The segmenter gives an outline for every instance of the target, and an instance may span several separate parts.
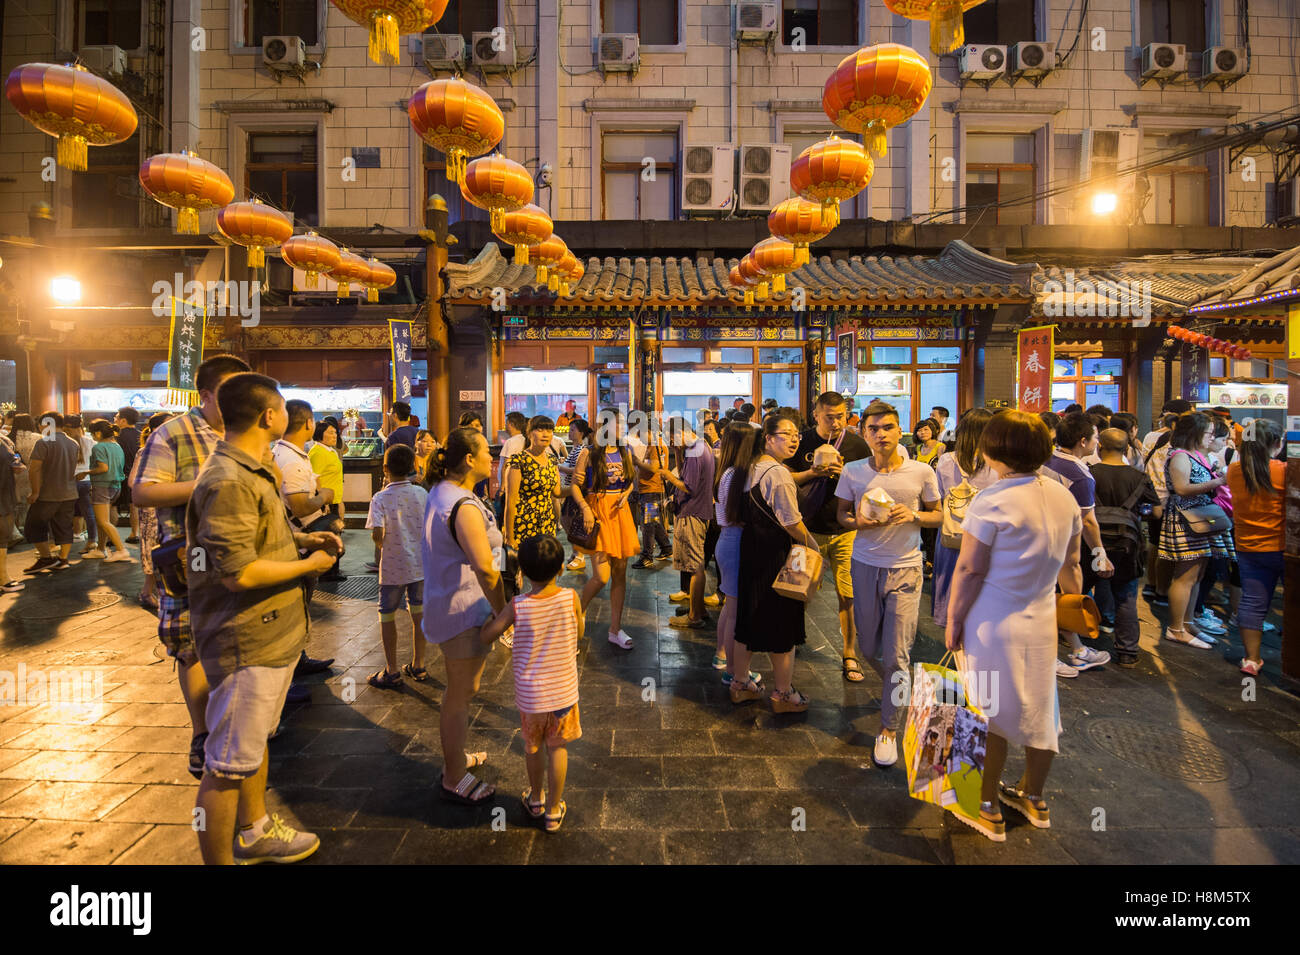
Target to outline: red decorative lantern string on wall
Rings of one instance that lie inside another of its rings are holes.
[[[1227,342],[1223,340],[1176,325],[1170,325],[1165,332],[1172,338],[1217,353],[1241,360],[1246,360],[1252,358],[1252,352],[1245,346]]]

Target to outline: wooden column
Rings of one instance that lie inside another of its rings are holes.
[[[448,367],[450,347],[447,317],[444,313],[444,297],[447,291],[442,280],[448,261],[448,246],[457,240],[448,234],[448,213],[445,201],[438,195],[433,195],[426,204],[425,215],[426,230],[421,230],[420,235],[426,242],[426,295],[427,309],[426,354],[428,381],[427,389],[429,424],[434,434],[445,436],[450,432],[450,382]]]

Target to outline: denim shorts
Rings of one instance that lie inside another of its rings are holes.
[[[269,735],[276,729],[292,678],[294,665],[282,667],[251,666],[238,668],[210,688],[206,714],[209,734],[205,743],[205,771],[224,778],[244,779],[255,775],[260,768]]]
[[[120,491],[120,485],[104,485],[92,484],[91,489],[91,504],[111,504],[117,497]]]
[[[401,585],[387,585],[381,584],[379,588],[379,612],[382,618],[387,615],[391,620],[391,616],[408,605],[412,614],[418,614],[422,611],[423,580]]]
[[[1262,552],[1239,550],[1237,554],[1242,591],[1238,609],[1238,624],[1240,628],[1261,630],[1271,605],[1274,592],[1284,570],[1283,551]]]
[[[742,526],[723,526],[721,530],[715,552],[716,561],[720,572],[720,580],[719,589],[725,597],[738,598],[738,583],[740,556],[740,544],[743,531]]]

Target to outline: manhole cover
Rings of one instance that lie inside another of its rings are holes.
[[[1101,749],[1122,760],[1166,777],[1197,782],[1222,782],[1234,776],[1235,762],[1208,739],[1175,729],[1153,725],[1144,722],[1120,719],[1098,719],[1088,724],[1087,735]]]
[[[121,595],[115,592],[99,590],[72,594],[42,592],[40,586],[33,588],[29,580],[27,589],[21,593],[17,601],[11,606],[10,611],[16,619],[24,621],[60,619],[103,609],[121,601]]]
[[[355,600],[377,601],[379,594],[379,584],[377,575],[349,576],[346,580],[334,582],[318,582],[314,596],[328,601]]]

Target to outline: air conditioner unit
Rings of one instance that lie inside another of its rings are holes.
[[[272,36],[264,36],[262,47],[264,65],[273,71],[293,71],[303,67],[305,60],[306,45],[303,39],[297,36]]]
[[[1105,186],[1123,191],[1132,188],[1140,143],[1140,130],[1132,128],[1098,128],[1083,130],[1079,172],[1079,180],[1106,180]],[[1130,170],[1119,178],[1115,178],[1119,170]]]
[[[1181,44],[1151,43],[1142,48],[1142,64],[1141,75],[1143,79],[1166,79],[1185,75],[1187,71],[1185,46]]]
[[[472,32],[472,60],[474,65],[486,71],[500,71],[513,70],[516,65],[516,52],[513,34],[503,31],[498,33],[490,32]],[[499,42],[505,48],[496,49]]]
[[[766,40],[775,36],[779,22],[779,5],[774,2],[752,2],[748,3],[736,3],[735,8],[736,37],[741,40]]]
[[[756,145],[742,145],[740,149],[740,178],[738,208],[743,211],[767,211],[790,196],[789,180],[792,148],[789,144],[760,144]]]
[[[727,144],[686,145],[683,156],[682,195],[681,207],[683,212],[721,212],[730,208],[733,200],[735,146]]]
[[[460,34],[424,34],[420,37],[422,46],[421,57],[426,67],[431,71],[439,69],[450,70],[458,70],[465,65],[465,40]]]
[[[596,50],[597,66],[604,72],[634,72],[639,66],[639,34],[599,34],[596,38]]]
[[[1274,222],[1289,224],[1300,219],[1300,180],[1292,179],[1277,182],[1275,187],[1274,208]]]
[[[1001,45],[985,45],[971,44],[962,48],[958,55],[960,75],[962,79],[991,80],[1003,75],[1006,69],[1008,47]]]
[[[1021,42],[1012,46],[1009,51],[1010,73],[1026,76],[1038,76],[1045,75],[1056,68],[1055,42]]]
[[[127,59],[125,51],[116,45],[95,45],[79,48],[78,57],[91,71],[101,75],[116,77],[120,77],[125,73],[127,66]]]
[[[1201,79],[1205,81],[1214,80],[1220,81],[1238,78],[1246,74],[1246,48],[1212,47],[1202,53]]]

